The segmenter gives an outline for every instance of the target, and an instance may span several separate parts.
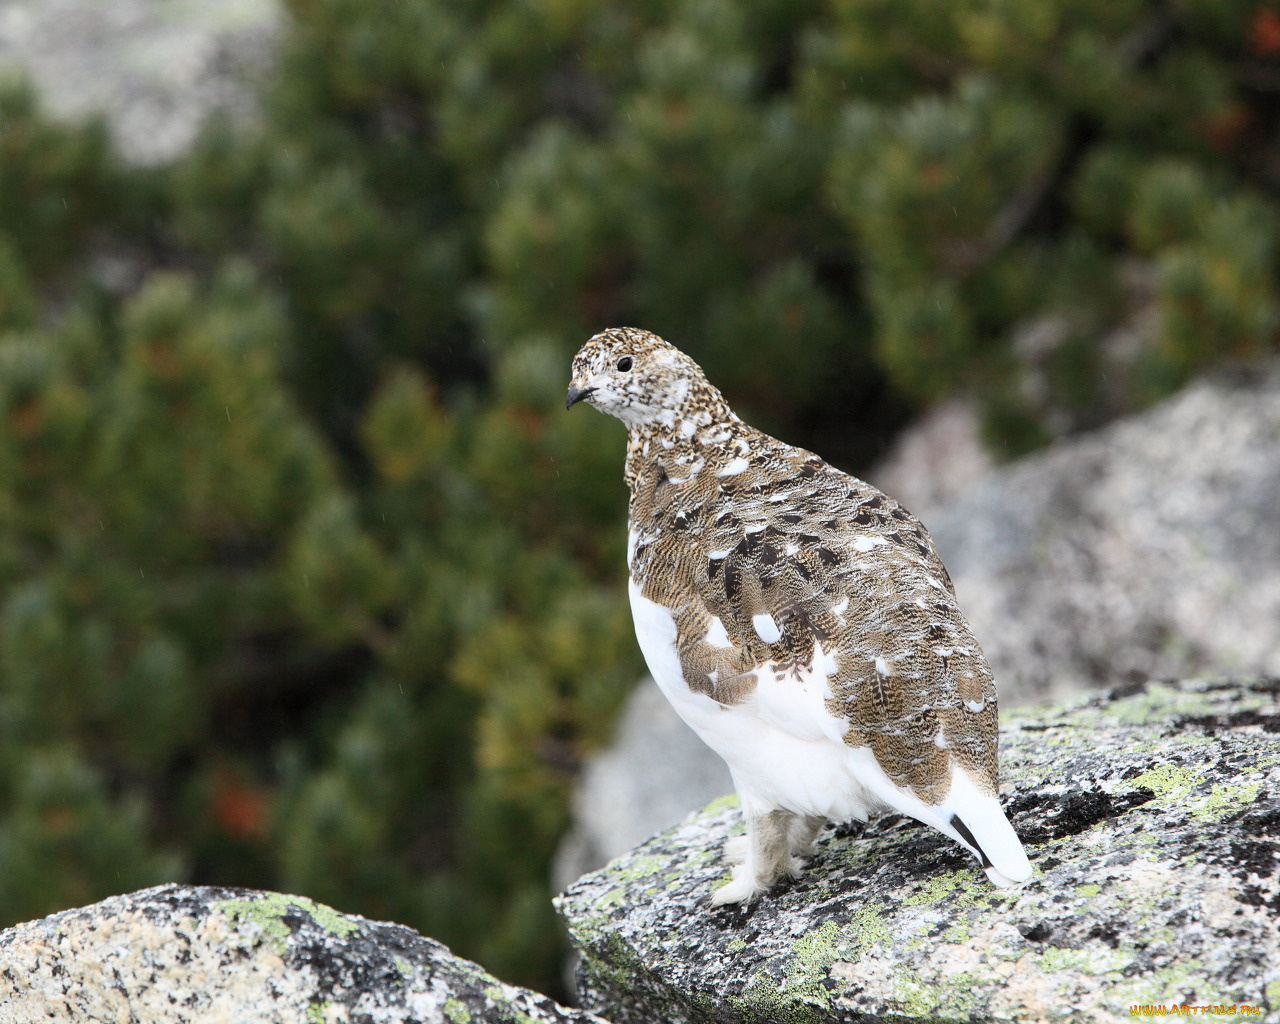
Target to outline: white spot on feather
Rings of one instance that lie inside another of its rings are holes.
[[[688,482],[701,471],[705,463],[704,460],[700,460],[689,467],[688,475],[680,478],[668,477],[668,482],[676,485]]]
[[[771,644],[777,641],[781,636],[781,632],[774,618],[769,613],[761,613],[753,617],[753,626],[758,636],[766,643]]]
[[[820,644],[816,643],[814,649],[813,669],[816,674],[823,679],[823,691],[824,699],[830,699],[834,694],[829,684],[830,677],[838,672],[838,664],[833,654],[826,652]]]
[[[974,713],[981,712],[985,707],[985,700],[965,700],[965,706],[967,710]]]
[[[831,612],[836,615],[843,615],[849,604],[849,599],[846,597],[831,608]]]
[[[707,634],[703,641],[713,647],[724,649],[735,647],[729,638],[722,621],[718,616],[712,616]]]
[[[855,551],[862,552],[866,552],[871,550],[875,547],[888,543],[884,538],[877,536],[867,536],[861,537],[854,541],[852,546]]]
[[[877,657],[875,662],[877,671],[880,675],[887,676],[891,676],[892,674],[887,661],[882,657]]]
[[[742,473],[748,468],[749,464],[747,459],[740,457],[732,461],[716,474],[719,477],[725,477]]]

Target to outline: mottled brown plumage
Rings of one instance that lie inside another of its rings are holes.
[[[745,862],[716,900],[747,899],[784,872],[796,872],[818,822],[828,817],[859,817],[886,805],[915,815],[964,843],[1003,881],[1024,875],[1025,856],[996,803],[997,698],[991,671],[957,604],[951,581],[925,528],[912,514],[872,486],[741,422],[691,358],[650,333],[622,327],[594,336],[575,357],[568,405],[583,399],[624,421],[629,431],[625,476],[631,492],[629,564],[638,635],[655,677],[681,714],[730,763],[752,836]],[[807,764],[775,763],[785,758],[811,761],[818,783],[806,778]]]

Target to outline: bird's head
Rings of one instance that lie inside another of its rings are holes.
[[[720,395],[708,384],[700,367],[688,356],[661,338],[647,331],[626,327],[608,329],[591,338],[574,357],[566,409],[582,400],[619,419],[630,428],[651,424],[671,424],[686,413],[691,405],[706,401],[708,394]]]

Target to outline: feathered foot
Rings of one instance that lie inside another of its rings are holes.
[[[711,904],[746,903],[784,877],[799,878],[807,864],[804,858],[813,854],[814,840],[823,823],[823,818],[799,815],[785,810],[771,810],[763,813],[746,815],[747,832],[745,836],[734,836],[726,842],[724,852],[726,860],[734,866],[730,881],[712,893]]]

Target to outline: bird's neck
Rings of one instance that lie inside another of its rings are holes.
[[[738,436],[747,428],[732,411],[718,390],[708,386],[705,393],[694,393],[695,401],[686,402],[678,409],[667,411],[655,418],[629,426],[625,478],[632,491],[646,474],[660,472],[672,480],[685,479],[711,463],[718,464],[732,455]]]

